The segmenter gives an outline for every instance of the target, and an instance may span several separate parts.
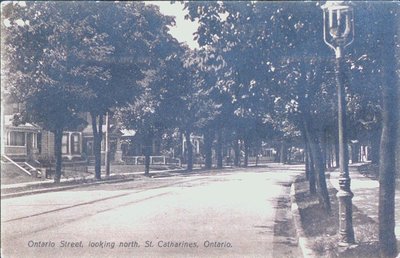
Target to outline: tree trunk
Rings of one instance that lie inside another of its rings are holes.
[[[286,154],[287,152],[286,159],[286,164],[291,164],[292,158],[292,148],[288,149],[286,147]]]
[[[287,162],[287,150],[285,141],[282,140],[280,148],[280,163],[284,164],[285,163]]]
[[[306,156],[306,160],[305,164],[306,168],[306,175],[309,182],[309,188],[310,194],[315,194],[316,192],[316,186],[315,173],[313,159],[311,154],[310,153],[310,149],[309,144],[307,141],[305,144],[306,148],[305,152]]]
[[[325,169],[323,161],[323,159],[320,147],[318,141],[315,139],[311,144],[310,142],[310,147],[312,155],[313,167],[317,178],[316,179],[317,184],[318,188],[317,187],[319,197],[326,211],[329,213],[331,212],[331,208],[329,194],[327,187],[325,175]]]
[[[308,141],[309,139],[309,144],[311,155],[312,161],[314,165],[313,167],[315,171],[318,194],[320,201],[329,215],[331,211],[331,206],[330,202],[329,193],[327,187],[325,175],[325,169],[323,161],[323,158],[320,145],[316,136],[311,132],[311,128],[310,123],[311,119],[306,117],[305,124],[305,130]]]
[[[236,138],[233,143],[234,151],[234,166],[238,167],[240,163],[240,155],[239,140],[240,139]]]
[[[309,150],[308,145],[306,140],[304,144],[305,161],[305,171],[306,179],[309,180],[310,174],[309,176],[310,168],[309,152]]]
[[[382,49],[383,73],[383,86],[382,132],[380,146],[379,179],[379,229],[379,237],[380,253],[382,257],[395,257],[397,254],[397,243],[395,233],[395,192],[396,150],[397,124],[397,87],[400,81],[396,74],[396,55],[395,46],[399,43],[395,39],[396,30],[400,25],[396,23],[400,18],[395,19],[392,10],[393,5],[387,5],[385,9],[384,16],[388,20],[382,40],[383,44]]]
[[[249,154],[249,143],[247,139],[245,139],[244,142],[244,167],[247,167],[248,166]]]
[[[93,136],[93,144],[95,160],[95,178],[98,180],[102,179],[101,178],[101,145],[103,134],[102,129],[103,119],[103,115],[98,115],[91,113],[92,122]]]
[[[191,132],[189,131],[191,130],[186,130],[185,135],[187,151],[187,171],[189,171],[189,172],[193,170],[193,149],[190,137]]]
[[[60,183],[62,166],[62,142],[63,130],[61,129],[59,129],[54,132],[54,138],[55,143],[54,143],[55,163],[55,168],[54,183]]]
[[[320,140],[319,140],[321,148],[322,162],[325,169],[327,168],[327,164],[326,159],[327,161],[326,157],[327,153],[326,149],[327,147],[326,141],[326,137],[325,133],[322,133],[320,136]]]
[[[207,169],[211,169],[212,167],[212,150],[213,134],[210,129],[210,131],[206,131],[208,132],[204,135],[204,142],[205,160],[205,168]]]
[[[321,149],[318,140],[317,131],[312,129],[314,128],[313,123],[312,117],[310,111],[310,101],[307,97],[307,93],[306,89],[307,81],[305,76],[302,76],[302,80],[299,84],[298,92],[299,100],[299,108],[302,114],[303,126],[305,134],[306,139],[308,140],[312,161],[314,165],[313,167],[316,171],[317,179],[316,177],[318,196],[320,201],[329,215],[331,211],[331,206],[330,202],[329,193],[327,187],[325,175],[325,168],[323,162],[323,158],[321,153]],[[301,66],[306,66],[303,62]]]
[[[94,136],[94,147],[95,165],[95,178],[99,180],[101,179],[101,166],[102,162],[101,157],[101,142],[102,140],[99,135],[95,135],[97,136]]]
[[[380,144],[381,130],[379,129],[377,129],[373,131],[371,139],[371,161],[372,164],[379,164],[380,154],[379,156]]]
[[[274,162],[275,162],[279,163],[280,161],[280,145],[282,145],[278,142],[277,141],[274,145],[274,148],[279,151],[276,152],[276,155],[274,157]]]
[[[395,132],[393,126],[389,122],[391,115],[386,113],[392,113],[386,109],[383,113],[384,126],[382,132],[380,154],[379,177],[379,182],[380,186],[379,191],[379,237],[381,253],[383,257],[395,257],[397,252],[396,247],[396,237],[394,232],[395,224],[395,212],[394,208],[395,202],[395,151],[394,134]]]
[[[400,179],[400,118],[398,118],[397,121],[398,121],[397,126],[397,149],[396,153],[398,153],[397,158],[396,156],[397,163],[396,161],[397,172],[397,176],[396,174],[397,179]],[[397,96],[398,96],[397,106],[396,110],[400,110],[400,83],[398,83],[398,92]],[[400,58],[400,52],[397,56],[397,58]],[[398,65],[399,67],[399,64]]]
[[[223,143],[222,142],[222,131],[221,129],[217,131],[217,139],[216,152],[217,164],[217,168],[220,169],[223,167],[223,162],[222,147]]]
[[[107,112],[106,115],[106,123],[105,142],[105,171],[106,177],[109,177],[110,175],[110,162],[111,164],[110,155],[110,135],[109,137],[110,131],[109,116],[109,112]]]
[[[335,156],[334,149],[334,144],[330,144],[330,168],[333,168],[334,166],[334,160]]]
[[[332,166],[332,145],[330,144],[328,144],[327,149],[327,168],[331,168]]]
[[[152,135],[148,134],[145,136],[145,140],[144,153],[145,159],[144,163],[145,167],[145,171],[144,171],[146,176],[148,176],[150,173],[150,158],[152,150],[152,142],[153,138]]]
[[[315,194],[316,192],[316,184],[315,175],[314,164],[313,159],[311,153],[309,140],[308,140],[306,132],[304,125],[302,128],[301,126],[301,133],[303,136],[304,143],[305,161],[305,167],[306,177],[309,182],[309,188],[310,194]],[[304,121],[303,124],[305,124]]]
[[[316,188],[316,177],[315,173],[313,157],[312,158],[310,147],[309,149],[309,167],[310,171],[309,172],[309,188],[310,194],[316,194],[317,189]]]

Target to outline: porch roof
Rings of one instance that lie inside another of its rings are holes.
[[[5,128],[10,129],[8,130],[27,132],[40,132],[41,128],[40,127],[30,123],[21,124],[17,126],[13,125],[13,115],[5,115],[4,118],[4,124]]]

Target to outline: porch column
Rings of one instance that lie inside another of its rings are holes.
[[[115,162],[118,163],[124,163],[123,159],[122,158],[123,154],[121,146],[122,146],[121,142],[121,138],[119,136],[116,141],[116,145],[115,158]]]

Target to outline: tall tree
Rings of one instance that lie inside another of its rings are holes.
[[[126,128],[135,130],[137,135],[142,138],[142,151],[145,157],[145,175],[149,175],[150,169],[150,157],[152,153],[152,146],[155,135],[160,135],[166,127],[165,123],[166,121],[163,116],[166,114],[160,111],[160,100],[156,98],[158,95],[150,86],[146,86],[145,92],[135,98],[133,102],[125,106],[118,108],[115,116],[122,124]],[[149,76],[154,76],[154,72]]]
[[[265,110],[271,107],[272,99],[268,99],[269,93],[265,73],[264,51],[259,46],[259,32],[258,20],[254,12],[254,4],[250,2],[233,3],[227,2],[200,3],[196,2],[190,2],[185,5],[189,12],[189,19],[198,19],[200,25],[196,35],[199,45],[205,48],[212,49],[215,53],[215,59],[222,59],[222,65],[217,74],[218,79],[215,88],[214,99],[222,105],[221,112],[215,124],[218,133],[216,139],[217,166],[222,167],[222,143],[233,137],[233,145],[236,153],[235,164],[239,162],[239,141],[244,143],[245,162],[247,160],[249,148],[255,139],[256,125],[263,121],[262,117]]]
[[[80,121],[77,115],[82,96],[86,94],[83,85],[85,80],[103,80],[107,75],[107,71],[94,65],[86,65],[86,58],[93,58],[98,60],[105,59],[114,49],[104,41],[105,37],[100,34],[82,19],[88,13],[81,13],[79,4],[66,4],[50,2],[28,2],[24,4],[10,3],[3,7],[2,18],[2,30],[5,36],[2,45],[2,52],[3,60],[7,63],[5,85],[14,97],[21,102],[25,103],[25,120],[39,124],[45,129],[55,133],[56,171],[54,181],[59,183],[61,175],[61,142],[63,130],[76,128]],[[79,19],[71,19],[70,15],[72,13],[81,15]],[[82,40],[82,35],[90,34],[89,40]],[[93,37],[98,40],[93,42]]]
[[[397,90],[400,83],[398,71],[396,71],[398,61],[396,57],[399,40],[399,24],[400,6],[397,4],[385,4],[377,6],[385,18],[382,24],[381,31],[381,36],[382,42],[379,46],[383,65],[383,99],[382,122],[382,133],[380,145],[379,188],[379,236],[380,252],[382,257],[395,257],[397,254],[397,242],[395,234],[395,195],[396,155],[396,147],[398,110],[396,110],[397,96]]]
[[[210,59],[210,53],[205,50],[195,51],[187,49],[182,57],[182,61],[184,76],[178,84],[176,95],[177,99],[173,101],[176,103],[180,103],[181,109],[175,113],[178,125],[185,134],[188,152],[187,159],[189,172],[193,167],[193,151],[190,137],[192,133],[199,133],[204,129],[210,126],[216,118],[219,113],[220,106],[211,98],[212,86],[215,85],[215,77],[211,74],[216,70],[213,65],[209,63]]]
[[[171,97],[176,95],[172,93],[178,86],[183,73],[182,69],[181,58],[183,52],[181,46],[169,33],[167,29],[152,34],[153,38],[147,43],[151,46],[146,58],[147,64],[147,69],[144,73],[144,78],[138,82],[138,90],[135,95],[128,95],[129,100],[127,105],[121,105],[118,109],[116,116],[121,123],[123,127],[136,130],[137,134],[143,138],[143,153],[145,156],[145,174],[148,175],[150,167],[150,156],[152,153],[152,144],[155,136],[163,134],[165,130],[170,129],[176,125],[176,114],[180,112],[181,107],[178,102],[171,101]],[[160,20],[159,25],[165,25],[169,18],[164,21]],[[150,33],[155,28],[148,28]],[[157,7],[151,5],[152,9]]]
[[[82,104],[82,110],[90,113],[92,118],[92,126],[94,138],[95,170],[95,175],[97,179],[101,179],[101,144],[103,137],[103,116],[113,108],[123,106],[132,100],[135,95],[140,95],[143,90],[137,83],[144,78],[144,72],[151,69],[154,57],[154,53],[162,53],[166,51],[164,41],[159,39],[167,36],[168,30],[168,25],[172,25],[174,21],[172,17],[162,15],[159,10],[155,5],[146,5],[142,2],[104,2],[88,3],[86,2],[82,8],[91,9],[92,15],[87,17],[86,21],[93,23],[96,29],[102,32],[114,48],[114,50],[111,57],[98,62],[92,59],[88,59],[88,63],[94,63],[100,67],[108,70],[109,79],[101,81],[86,81],[85,85],[86,89],[90,94],[87,94],[85,100]]]

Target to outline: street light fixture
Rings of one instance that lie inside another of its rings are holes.
[[[337,87],[338,101],[338,125],[339,147],[339,163],[340,171],[339,182],[340,188],[337,194],[339,201],[339,233],[340,237],[339,246],[346,246],[355,243],[354,233],[352,221],[352,200],[353,194],[350,188],[350,179],[348,165],[349,155],[347,145],[346,110],[346,103],[344,86],[342,65],[343,61],[342,54],[343,50],[353,42],[354,38],[354,21],[353,8],[344,1],[328,1],[321,7],[323,11],[323,27],[324,40],[327,45],[335,51],[336,58],[335,63],[335,74]]]
[[[324,28],[323,30],[325,43],[335,51],[336,57],[337,59],[342,57],[342,53],[343,49],[350,45],[354,40],[354,28],[353,9],[351,5],[345,4],[345,1],[327,1],[326,4],[321,7],[323,10],[323,18]]]

